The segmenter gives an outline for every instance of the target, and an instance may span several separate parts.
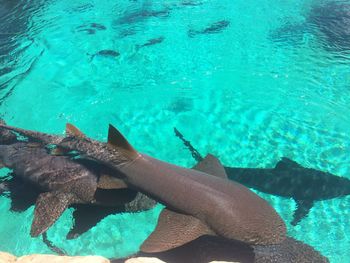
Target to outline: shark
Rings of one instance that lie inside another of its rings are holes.
[[[330,173],[311,168],[307,168],[286,157],[282,157],[280,161],[276,164],[274,168],[244,168],[224,166],[229,179],[233,180],[253,189],[266,193],[283,197],[291,198],[296,202],[297,206],[293,214],[291,225],[296,226],[302,219],[308,215],[315,202],[350,195],[350,181],[348,178],[334,175]],[[184,136],[174,127],[175,135],[181,139],[190,151],[192,156],[195,160],[200,162],[204,159],[200,154]]]
[[[81,158],[92,160],[104,165],[114,171],[128,187],[147,195],[165,206],[160,215],[155,229],[140,247],[142,252],[160,252],[178,247],[204,235],[212,235],[253,245],[266,245],[279,244],[286,239],[286,227],[283,220],[267,201],[263,199],[244,186],[228,179],[224,169],[217,158],[210,154],[199,163],[191,169],[182,167],[159,160],[135,150],[123,135],[114,126],[109,125],[107,142],[100,142],[86,136],[73,125],[68,124],[71,136],[59,138],[55,136],[43,133],[4,125],[0,125],[0,127],[19,133],[24,136],[49,144],[55,144],[59,152],[67,152],[71,151],[78,152]],[[55,206],[62,207],[62,203]],[[65,201],[59,198],[59,202]]]
[[[35,202],[34,218],[32,224],[30,234],[34,237],[44,233],[59,217],[67,207],[81,204],[79,208],[74,213],[76,223],[83,222],[87,222],[87,220],[81,220],[83,214],[78,212],[84,210],[83,204],[93,206],[106,207],[102,213],[98,214],[89,222],[87,227],[84,227],[85,231],[92,227],[105,216],[111,213],[124,212],[136,212],[152,208],[156,203],[154,200],[136,191],[127,188],[123,181],[113,176],[114,172],[88,161],[79,159],[73,160],[67,156],[58,156],[52,155],[38,142],[17,141],[10,144],[5,145],[0,145],[0,167],[6,167],[13,170],[14,177],[2,183],[1,192],[10,192],[15,209],[17,204],[20,204],[18,211],[28,208],[34,200]],[[0,138],[7,140],[13,136],[6,130],[0,129]],[[77,226],[71,230],[67,236],[69,238],[76,238],[82,231],[74,231],[79,227]],[[22,203],[17,201],[25,199],[26,202]]]

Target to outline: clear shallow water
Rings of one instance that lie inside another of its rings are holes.
[[[194,165],[194,160],[173,133],[174,125],[185,134],[202,154],[209,152],[219,157],[226,166],[239,167],[273,167],[281,156],[286,156],[305,166],[350,178],[350,113],[349,106],[350,98],[349,56],[342,50],[330,49],[325,37],[307,17],[315,5],[324,4],[330,1],[299,1],[295,3],[263,1],[198,1],[198,5],[184,5],[182,1],[91,1],[46,1],[35,5],[19,1],[10,7],[8,1],[0,0],[2,12],[8,14],[1,23],[0,32],[17,34],[1,34],[0,115],[10,124],[30,129],[63,134],[66,121],[74,123],[90,136],[105,141],[108,123],[112,123],[122,131],[136,148],[157,158],[188,167]],[[48,234],[50,239],[71,254],[98,254],[110,257],[124,256],[137,250],[138,246],[154,227],[160,207],[135,215],[114,215],[106,218],[90,231],[75,240],[66,241],[65,236],[70,227],[72,210],[66,211]],[[295,205],[294,200],[258,193],[275,207],[287,223],[289,234],[317,248],[333,262],[347,262],[350,257],[349,212],[350,196],[316,203],[309,215],[296,227],[289,225]],[[0,196],[0,219],[1,249],[20,255],[29,253],[50,252],[40,239],[30,238],[29,231],[33,213],[33,207],[20,214],[8,212],[9,200]],[[201,30],[215,21],[230,20],[230,25],[220,33],[188,36],[188,30]],[[118,58],[90,56],[105,48],[121,52]],[[138,48],[150,39],[164,37],[164,41],[155,45]],[[94,29],[90,23],[105,25],[105,30]]]

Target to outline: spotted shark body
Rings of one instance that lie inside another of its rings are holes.
[[[184,244],[204,235],[216,235],[224,238],[237,240],[249,244],[262,245],[282,243],[286,236],[286,230],[284,222],[273,208],[264,200],[240,184],[227,180],[227,175],[218,160],[214,156],[209,155],[193,169],[187,169],[161,161],[136,151],[122,135],[119,131],[110,125],[108,137],[108,143],[104,143],[90,139],[78,133],[74,136],[63,138],[57,143],[60,149],[78,151],[82,157],[93,159],[120,174],[120,178],[125,182],[127,186],[148,195],[166,206],[160,216],[156,229],[144,243],[141,248],[143,252],[156,252],[168,250]],[[25,136],[34,136],[32,131],[27,132],[17,128],[0,126],[20,133]],[[42,134],[38,133],[35,139],[40,140]],[[172,242],[162,242],[165,240],[172,240]],[[43,136],[45,141],[48,137]]]
[[[54,223],[67,207],[76,204],[86,204],[122,208],[122,210],[133,212],[149,209],[155,205],[155,201],[131,189],[128,189],[125,183],[119,179],[117,174],[107,169],[85,160],[72,160],[66,156],[54,156],[48,153],[46,149],[38,142],[23,142],[18,141],[14,143],[6,145],[0,145],[0,161],[1,165],[12,169],[15,176],[20,178],[29,185],[33,185],[38,190],[39,194],[36,200],[34,215],[31,231],[31,236],[37,236],[43,233]],[[52,142],[58,142],[61,138],[57,136],[45,135],[40,142],[47,142],[47,137]],[[0,135],[10,136],[0,128]],[[109,173],[113,173],[112,177]]]

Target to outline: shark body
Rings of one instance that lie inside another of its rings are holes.
[[[66,156],[51,156],[41,144],[37,143],[19,141],[6,145],[0,145],[0,167],[3,166],[12,169],[15,176],[16,180],[8,182],[2,186],[2,192],[7,191],[11,191],[14,198],[23,188],[32,197],[36,198],[34,217],[31,229],[31,236],[37,236],[45,232],[58,218],[63,213],[65,209],[74,204],[83,204],[105,206],[115,208],[113,211],[125,211],[134,212],[149,209],[155,205],[155,201],[127,187],[123,181],[117,178],[115,173],[105,168],[104,169],[94,163],[84,160],[72,160]],[[0,137],[5,139],[13,137],[7,131],[0,129]],[[59,139],[56,136],[48,137],[55,141]],[[69,235],[73,238],[77,235]]]
[[[228,181],[225,171],[217,159],[210,154],[200,162],[192,169],[186,169],[160,161],[135,151],[119,132],[110,126],[108,144],[89,139],[78,130],[74,130],[75,137],[61,138],[59,145],[60,149],[78,151],[86,157],[93,158],[123,174],[123,179],[128,186],[150,195],[159,201],[166,205],[159,218],[157,227],[141,246],[141,251],[136,255],[143,256],[155,256],[170,262],[198,262],[203,263],[215,260],[237,260],[243,263],[267,263],[274,262],[278,263],[313,262],[328,263],[328,259],[306,244],[286,236],[284,223],[272,208],[264,201],[241,185]],[[28,131],[27,136],[32,136],[39,141],[43,141],[48,138],[45,134]],[[26,130],[1,125],[7,129],[13,130],[26,136]],[[125,262],[120,260],[112,260],[112,262]]]
[[[281,243],[286,237],[286,230],[284,222],[273,208],[264,200],[242,185],[228,180],[223,168],[216,158],[210,155],[206,158],[193,169],[188,169],[164,162],[138,152],[132,147],[119,131],[110,125],[108,136],[108,143],[104,143],[88,138],[76,129],[75,135],[58,140],[45,134],[29,131],[7,126],[0,126],[20,133],[25,136],[32,137],[52,144],[54,142],[46,139],[53,139],[60,149],[77,151],[84,157],[95,160],[120,174],[120,178],[130,187],[147,195],[166,206],[160,216],[156,229],[144,243],[141,248],[143,252],[155,252],[167,250],[176,247],[193,240],[200,236],[207,234],[220,236],[229,239],[234,239],[249,244],[264,245]],[[172,242],[162,242],[165,240],[175,240]]]

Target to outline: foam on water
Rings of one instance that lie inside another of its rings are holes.
[[[303,23],[307,22],[307,14],[318,1],[276,1],[272,7],[270,1],[204,1],[192,1],[195,5],[182,5],[183,1],[76,1],[58,0],[44,3],[24,21],[24,34],[12,40],[19,45],[5,57],[3,69],[10,63],[12,55],[19,51],[18,62],[11,71],[0,76],[0,115],[11,125],[63,135],[65,122],[71,122],[96,139],[105,140],[108,122],[117,126],[137,149],[161,159],[188,167],[195,164],[190,155],[173,133],[174,125],[186,136],[202,154],[209,152],[218,156],[227,167],[273,167],[281,156],[289,157],[302,165],[350,178],[350,123],[349,56],[324,49],[322,41],[313,30],[303,30]],[[160,207],[143,213],[110,216],[76,240],[64,240],[71,224],[72,210],[67,210],[48,233],[49,238],[72,255],[97,254],[109,257],[120,257],[134,252],[155,226]],[[308,216],[296,228],[289,225],[295,205],[293,200],[258,193],[275,207],[287,223],[289,234],[315,247],[334,262],[345,262],[350,258],[349,249],[350,244],[349,197],[317,202]],[[30,238],[29,231],[33,213],[33,207],[20,214],[8,212],[9,200],[5,197],[0,198],[0,249],[19,255],[30,253],[48,253],[48,249],[39,238]],[[189,29],[200,31],[216,21],[228,20],[231,24],[220,33],[188,36]],[[121,52],[119,57],[97,57],[91,60],[89,55],[105,49]],[[96,30],[93,35],[78,28],[90,28],[91,22],[105,25],[106,30]],[[164,42],[152,46],[136,48],[151,39],[164,36]]]

